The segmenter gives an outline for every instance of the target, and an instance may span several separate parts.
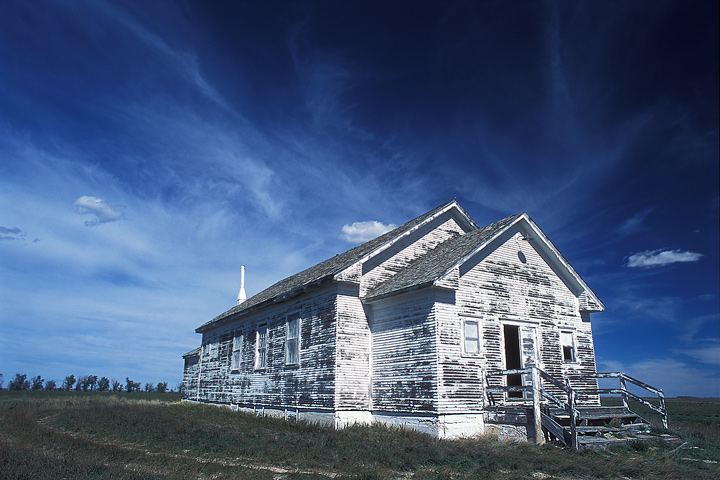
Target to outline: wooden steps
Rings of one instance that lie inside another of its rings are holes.
[[[633,441],[650,441],[660,438],[664,440],[672,440],[676,438],[669,435],[658,436],[650,433],[651,427],[650,423],[630,410],[623,407],[579,407],[578,412],[578,417],[575,429],[577,436],[578,449],[604,449],[610,446],[623,444]],[[548,440],[558,440],[565,445],[569,446],[571,441],[570,426],[570,416],[563,410],[556,408],[547,409],[548,413],[543,415],[543,430]],[[558,431],[558,426],[562,427],[562,431]]]
[[[668,441],[678,440],[677,438],[666,434],[660,435],[651,433],[651,424],[635,413],[623,407],[579,407],[575,429],[578,445],[573,445],[570,423],[570,415],[561,409],[544,407],[541,413],[543,434],[546,441],[557,442],[572,448],[599,450],[610,446],[626,444],[631,441],[648,441],[660,439]],[[488,408],[486,415],[486,423],[526,425],[531,424],[533,415],[532,405],[524,405],[514,402],[503,405],[498,405]]]
[[[485,391],[486,408],[485,422],[513,429],[524,428],[528,439],[534,438],[537,444],[554,440],[574,449],[593,448],[604,448],[608,445],[636,440],[644,440],[659,437],[650,433],[651,425],[643,418],[629,410],[628,401],[632,400],[660,414],[663,427],[667,428],[667,413],[663,391],[620,372],[599,373],[583,376],[566,375],[560,380],[533,364],[523,369],[510,369],[487,372]],[[619,383],[619,388],[584,388],[575,386],[586,378],[593,379],[616,379]],[[584,402],[595,401],[602,395],[618,395],[622,401],[622,406],[589,406]],[[655,403],[639,396],[627,389],[629,383],[658,397]],[[511,376],[524,375],[526,385],[507,385]]]

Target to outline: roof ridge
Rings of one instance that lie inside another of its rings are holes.
[[[351,265],[363,257],[370,254],[388,242],[410,230],[449,206],[455,204],[471,223],[474,228],[478,227],[457,202],[453,199],[429,211],[422,214],[394,229],[366,242],[309,267],[295,274],[285,278],[264,289],[240,304],[233,307],[197,328],[195,332],[200,332],[210,325],[236,314],[255,308],[260,305],[284,295],[292,295],[293,291],[305,288],[312,284],[322,283],[332,276]]]

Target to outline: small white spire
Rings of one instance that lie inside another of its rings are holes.
[[[238,305],[244,302],[247,298],[247,296],[245,290],[245,265],[241,266],[241,282],[240,289],[238,294],[237,301]]]

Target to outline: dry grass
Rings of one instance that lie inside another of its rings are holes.
[[[228,478],[271,479],[345,478],[366,479],[405,478],[428,479],[487,478],[496,479],[525,478],[552,479],[638,478],[720,478],[720,466],[716,463],[706,463],[720,460],[719,422],[711,420],[719,403],[694,406],[693,419],[677,421],[679,432],[692,446],[673,451],[677,446],[661,442],[623,447],[604,452],[575,452],[547,445],[542,447],[503,442],[491,437],[452,441],[442,441],[411,431],[378,425],[352,427],[339,431],[302,422],[289,423],[279,419],[263,419],[210,406],[180,403],[172,395],[112,394],[61,392],[16,392],[0,391],[0,478],[96,478],[219,479]],[[678,411],[692,407],[677,403]]]

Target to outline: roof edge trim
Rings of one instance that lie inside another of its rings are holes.
[[[362,257],[335,274],[334,277],[337,280],[345,271],[365,262],[374,256],[389,248],[393,245],[420,228],[435,219],[439,216],[455,208],[469,229],[474,230],[480,228],[460,205],[455,198],[445,204],[437,208],[435,213],[429,216],[422,221],[408,229],[366,254]]]

